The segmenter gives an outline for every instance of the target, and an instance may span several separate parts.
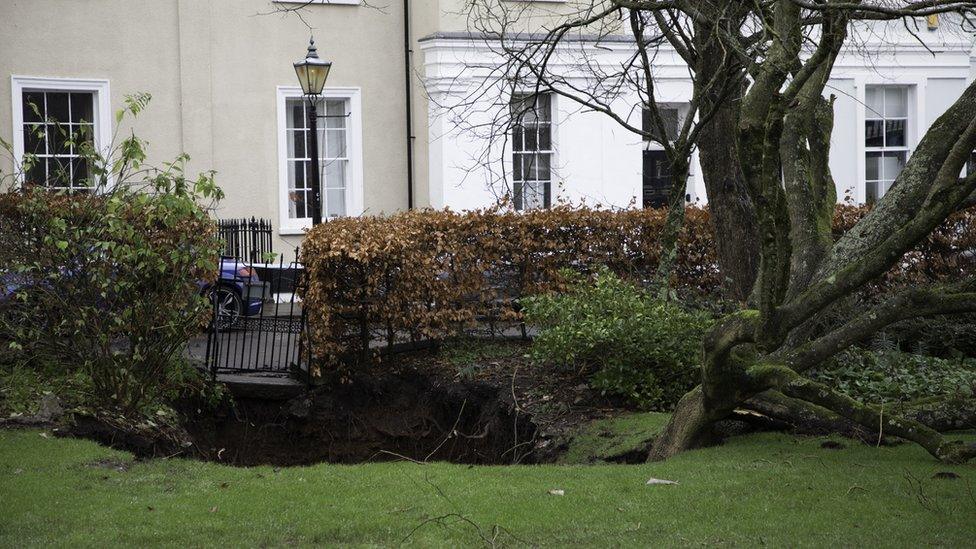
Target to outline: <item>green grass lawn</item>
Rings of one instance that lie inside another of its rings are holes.
[[[797,439],[774,433],[735,438],[725,446],[687,453],[664,463],[634,465],[479,467],[445,464],[383,463],[353,466],[322,465],[276,470],[272,467],[238,468],[178,459],[134,463],[130,455],[80,440],[55,439],[34,431],[0,431],[0,546],[206,546],[309,545],[313,544],[449,546],[485,544],[493,539],[499,545],[655,546],[660,545],[794,545],[971,546],[976,538],[976,465],[949,467],[938,464],[915,445],[874,449],[847,441],[845,450],[820,449],[820,439]],[[678,486],[645,486],[649,477],[677,480]],[[961,479],[932,479],[938,471],[954,471]],[[549,495],[551,489],[564,489],[564,496]],[[104,466],[122,463],[124,471]]]

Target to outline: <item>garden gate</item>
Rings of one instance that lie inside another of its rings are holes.
[[[221,257],[220,275],[216,284],[211,287],[210,296],[213,307],[206,340],[206,366],[212,375],[230,372],[256,372],[306,375],[311,356],[308,340],[307,318],[299,296],[305,282],[305,269],[295,260],[286,262],[283,255],[274,263],[261,263],[239,257]],[[293,257],[297,257],[297,247]]]

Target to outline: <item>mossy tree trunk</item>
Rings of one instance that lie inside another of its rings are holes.
[[[892,189],[863,221],[836,243],[832,241],[830,220],[836,196],[828,165],[830,133],[833,124],[832,101],[822,97],[833,64],[847,37],[851,12],[843,9],[821,11],[821,31],[815,51],[801,58],[804,11],[792,0],[779,0],[770,11],[771,39],[763,61],[751,69],[753,82],[738,108],[738,160],[757,210],[760,262],[751,300],[755,307],[729,316],[714,327],[704,341],[701,385],[684,396],[648,458],[663,459],[711,441],[713,424],[749,402],[775,394],[802,404],[806,414],[819,409],[870,429],[881,427],[888,434],[914,441],[940,460],[957,463],[976,457],[976,446],[947,441],[940,433],[915,420],[885,413],[804,377],[802,373],[845,348],[895,322],[909,318],[976,310],[976,281],[968,277],[953,284],[906,290],[834,326],[823,327],[816,322],[819,316],[883,274],[976,191],[976,174],[960,181],[959,174],[976,143],[976,83],[930,128]]]
[[[702,92],[704,108],[715,111],[712,119],[703,124],[698,138],[701,173],[709,202],[710,221],[715,235],[719,266],[729,282],[733,295],[741,301],[745,301],[751,293],[758,271],[759,249],[759,234],[757,213],[740,160],[738,131],[744,86],[742,75],[745,69],[728,56],[729,49],[720,37],[737,32],[742,27],[751,8],[747,3],[706,1],[698,4],[703,16],[692,21],[694,28],[694,47],[697,52],[694,70],[697,80],[708,82],[724,79],[726,87],[735,91],[730,94],[722,94],[723,87],[711,86]]]

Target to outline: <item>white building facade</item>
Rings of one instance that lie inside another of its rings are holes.
[[[862,203],[878,199],[890,187],[928,127],[960,96],[976,75],[976,53],[971,35],[932,30],[921,33],[922,44],[916,36],[889,26],[839,57],[824,95],[836,97],[830,163],[839,201]],[[470,129],[488,122],[492,113],[505,108],[504,96],[472,93],[484,85],[492,67],[500,64],[494,48],[465,33],[442,33],[422,40],[426,82],[433,103],[428,136],[430,150],[429,201],[432,206],[466,209],[491,206],[501,193],[517,191],[519,152],[515,138],[496,146],[490,157],[502,164],[494,168],[484,165],[485,138]],[[545,149],[536,148],[545,155],[534,175],[549,186],[550,204],[558,200],[621,208],[645,205],[651,197],[648,187],[659,174],[652,143],[646,142],[604,114],[583,110],[575,100],[556,94],[548,94],[541,105],[548,119]],[[655,88],[659,106],[674,109],[673,124],[683,119],[692,90],[687,67],[676,53],[663,49],[655,52]],[[609,41],[604,38],[594,58],[609,67],[620,66],[633,51],[633,44],[625,40]],[[636,93],[618,98],[612,109],[630,124],[641,127],[640,102]],[[707,199],[696,152],[692,157],[687,196],[690,203],[706,203]],[[576,75],[581,83],[590,72]],[[470,105],[474,96],[481,104]]]

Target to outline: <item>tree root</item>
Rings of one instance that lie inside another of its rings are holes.
[[[848,438],[873,443],[878,442],[878,428],[869,429],[820,406],[801,400],[789,397],[778,391],[771,390],[759,394],[745,401],[741,407],[755,412],[785,425],[793,432],[798,434],[813,435],[839,434]]]
[[[918,443],[937,458],[946,463],[961,463],[976,458],[976,445],[947,440],[937,431],[964,428],[973,425],[976,418],[976,401],[955,399],[926,401],[893,406],[885,410],[857,402],[824,386],[793,373],[790,380],[782,386],[782,391],[767,390],[744,401],[738,409],[720,415],[707,411],[701,389],[697,388],[683,397],[676,408],[671,421],[651,445],[648,460],[657,461],[667,459],[685,450],[718,444],[723,437],[716,425],[726,419],[741,421],[764,430],[789,430],[798,434],[820,435],[837,434],[869,444],[890,444],[893,436]]]
[[[886,433],[915,442],[925,448],[930,454],[946,463],[962,463],[976,457],[976,444],[968,444],[946,441],[939,432],[915,420],[893,415],[883,415],[881,411],[837,392],[824,385],[802,377],[787,368],[783,368],[778,371],[781,380],[786,382],[780,384],[779,388],[784,394],[828,409],[841,416],[868,428],[878,425]]]

